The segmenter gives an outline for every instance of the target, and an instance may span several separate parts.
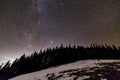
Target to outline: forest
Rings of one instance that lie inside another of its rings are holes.
[[[54,67],[52,66],[56,67],[60,65],[62,65],[73,62],[80,60],[84,60],[99,59],[97,60],[102,59],[120,59],[120,47],[117,47],[113,45],[105,45],[93,44],[88,47],[85,47],[77,45],[71,46],[72,45],[64,46],[62,43],[60,47],[47,48],[49,49],[43,50],[38,51],[40,52],[35,52],[32,54],[28,56],[24,55],[26,54],[22,55],[20,58],[14,59],[16,60],[12,63],[9,62],[11,61],[6,62],[5,64],[1,64],[0,67],[0,80],[8,80],[8,79],[19,75],[28,73],[49,68],[50,67]]]

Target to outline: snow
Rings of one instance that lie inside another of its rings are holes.
[[[102,78],[101,80],[108,80],[106,78]]]
[[[83,76],[81,77],[80,77],[76,80],[83,80],[89,78],[91,76]]]
[[[53,67],[43,70],[39,71],[26,74],[19,76],[8,80],[48,80],[48,78],[55,78],[53,80],[56,80],[56,78],[57,77],[59,76],[60,78],[57,79],[58,80],[74,80],[72,79],[76,77],[72,75],[72,76],[67,75],[71,72],[67,73],[61,73],[68,70],[74,70],[75,73],[75,70],[79,69],[80,71],[80,69],[90,67],[88,68],[98,66],[100,67],[101,66],[96,64],[99,63],[109,63],[116,62],[120,62],[120,60],[81,60],[83,61],[79,61],[63,65],[57,67]],[[75,80],[82,80],[90,77],[88,76],[81,76]],[[105,79],[100,79],[103,80],[107,80]],[[61,75],[62,77],[60,77]]]

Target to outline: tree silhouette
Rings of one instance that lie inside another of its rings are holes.
[[[64,64],[69,63],[80,60],[93,59],[120,59],[120,47],[118,47],[118,48],[113,45],[112,46],[108,45],[104,44],[106,45],[101,45],[93,44],[89,46],[91,47],[86,47],[86,48],[82,46],[74,46],[76,45],[72,46],[70,45],[66,46],[62,46],[64,45],[62,43],[60,47],[49,48],[43,51],[41,49],[40,52],[35,52],[32,54],[28,56],[24,55],[26,54],[22,55],[19,59],[16,59],[11,65],[9,61],[3,65],[4,64],[1,64],[0,69],[0,80],[6,80],[13,77],[23,74],[32,72],[48,68],[54,66],[56,66]]]

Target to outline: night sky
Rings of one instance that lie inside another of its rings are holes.
[[[93,43],[106,44],[113,44],[117,46],[120,46],[120,0],[0,0],[0,61],[3,62],[10,59],[11,60],[15,59],[16,57],[20,57],[23,53],[29,54],[35,52],[33,51],[38,51],[41,49],[45,49],[49,47],[59,46],[62,42],[65,45],[69,44],[76,45],[80,45],[87,46]]]

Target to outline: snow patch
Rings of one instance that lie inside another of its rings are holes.
[[[120,62],[120,60],[81,60],[83,61],[79,61],[72,63],[66,64],[61,66],[55,67],[51,67],[51,68],[39,71],[30,73],[29,74],[25,74],[14,78],[8,80],[48,80],[48,78],[52,78],[54,80],[57,76],[57,80],[72,80],[76,77],[72,75],[73,76],[70,76],[66,73],[61,74],[61,72],[72,70],[74,70],[74,71],[78,69],[81,70],[79,69],[85,68],[89,68],[93,67],[98,66],[97,63],[109,63],[116,62]],[[90,77],[88,76],[81,76],[83,77],[79,76],[77,80],[82,80],[88,78]],[[105,79],[100,79],[103,80],[107,80]]]

